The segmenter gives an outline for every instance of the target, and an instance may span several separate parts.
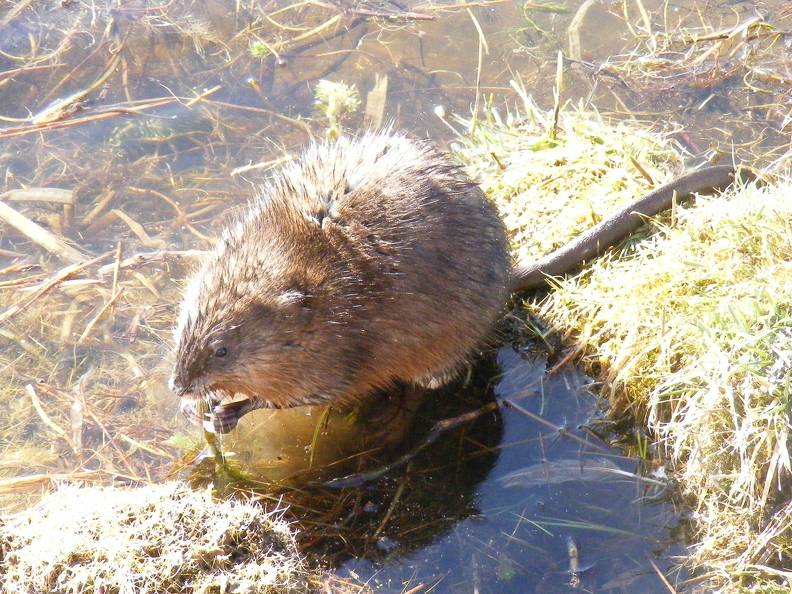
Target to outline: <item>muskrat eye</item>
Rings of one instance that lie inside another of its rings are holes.
[[[215,357],[217,357],[221,358],[226,356],[228,352],[227,348],[223,346],[217,348],[214,352]]]

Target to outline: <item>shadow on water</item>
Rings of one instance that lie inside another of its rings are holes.
[[[343,123],[349,132],[390,121],[416,136],[428,136],[442,143],[456,134],[435,113],[468,115],[476,98],[508,105],[511,79],[519,75],[541,105],[551,107],[558,47],[566,47],[567,99],[585,101],[614,116],[663,119],[677,128],[683,150],[699,158],[710,147],[749,156],[757,145],[769,162],[788,150],[789,77],[782,71],[790,36],[758,25],[693,46],[677,29],[701,26],[697,2],[643,2],[652,15],[669,26],[655,60],[630,59],[647,49],[642,18],[613,3],[597,3],[575,28],[572,21],[583,3],[260,2],[200,0],[180,2],[6,2],[0,10],[0,193],[23,188],[60,188],[69,198],[64,202],[13,203],[25,215],[101,261],[64,275],[65,262],[0,223],[0,478],[11,481],[0,502],[8,508],[35,500],[53,476],[134,483],[165,479],[179,465],[185,443],[196,440],[175,413],[176,403],[165,387],[169,342],[180,292],[197,250],[211,247],[229,214],[255,195],[256,186],[311,138],[322,138],[328,122],[314,112],[314,88],[322,77],[357,84],[363,105]],[[631,443],[630,429],[616,433],[604,419],[582,373],[570,367],[546,378],[547,357],[528,349],[505,346],[476,366],[468,380],[434,394],[406,415],[395,398],[384,410],[348,413],[301,410],[250,415],[225,445],[258,483],[250,486],[270,501],[288,502],[307,556],[353,582],[363,581],[386,592],[667,592],[659,574],[673,573],[672,557],[684,554],[685,526],[657,469],[633,455],[642,443],[622,449],[609,443]],[[756,18],[751,3],[726,3],[707,8],[710,30]],[[323,486],[320,481],[379,468],[390,471],[352,486]],[[790,19],[783,2],[766,2],[768,18]],[[438,433],[436,424],[476,412],[475,418]],[[682,53],[695,50],[696,71],[686,72]],[[724,61],[712,59],[712,41],[723,44]],[[37,475],[27,491],[12,481]]]

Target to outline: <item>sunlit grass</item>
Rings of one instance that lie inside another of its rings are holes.
[[[784,521],[756,547],[757,535],[767,529],[768,514],[782,502],[789,475],[789,409],[792,369],[792,205],[788,199],[792,186],[789,182],[768,189],[746,188],[734,196],[700,199],[695,207],[679,211],[679,222],[637,245],[627,257],[602,259],[577,278],[564,282],[541,305],[541,312],[556,327],[584,347],[588,361],[601,364],[606,392],[616,410],[630,410],[646,420],[678,463],[684,490],[696,500],[696,514],[702,538],[693,558],[703,565],[715,560],[723,579],[747,571],[762,558],[789,558],[791,544]]]
[[[682,490],[692,501],[698,534],[691,561],[709,576],[708,587],[725,590],[740,589],[757,578],[769,593],[780,583],[789,585],[792,574],[784,570],[792,556],[792,507],[783,500],[790,486],[790,400],[792,390],[792,181],[761,188],[749,186],[723,196],[697,199],[695,205],[677,209],[654,223],[655,232],[646,238],[646,230],[588,266],[578,276],[558,280],[557,287],[541,300],[527,304],[581,353],[589,369],[603,381],[603,391],[616,414],[627,413],[646,423],[675,463]],[[492,118],[472,139],[462,141],[458,154],[504,213],[521,259],[543,255],[601,219],[612,205],[637,198],[646,187],[635,161],[656,181],[666,180],[679,161],[660,135],[636,130],[634,125],[606,123],[595,113],[572,111],[562,114],[559,139],[550,141],[551,114],[540,111],[525,97],[521,117]]]
[[[523,260],[547,254],[652,188],[646,174],[657,184],[667,181],[683,169],[681,158],[666,139],[636,122],[607,124],[595,110],[567,109],[560,114],[560,133],[552,140],[547,132],[552,126],[552,113],[540,109],[516,84],[524,99],[518,110],[502,116],[495,110],[489,110],[487,120],[480,122],[471,138],[461,138],[454,147],[455,154],[498,207],[508,229],[516,257]]]
[[[258,592],[271,594],[306,591],[306,575],[291,532],[283,520],[252,502],[213,499],[209,491],[195,491],[180,483],[166,483],[133,490],[109,487],[64,487],[50,495],[40,506],[16,515],[0,528],[0,550],[4,563],[0,565],[0,579],[6,592]]]

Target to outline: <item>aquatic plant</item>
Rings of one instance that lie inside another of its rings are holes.
[[[328,121],[327,137],[332,140],[340,136],[342,132],[341,121],[347,116],[356,112],[360,106],[361,102],[359,93],[355,85],[323,79],[318,82],[314,90],[316,111]]]

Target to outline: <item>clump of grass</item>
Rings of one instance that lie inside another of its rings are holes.
[[[708,588],[732,591],[748,583],[764,583],[765,592],[792,584],[792,574],[786,570],[792,558],[792,505],[782,495],[790,486],[790,402],[792,395],[792,207],[792,180],[767,188],[745,187],[734,195],[698,199],[693,207],[679,209],[655,222],[656,234],[638,233],[621,247],[587,266],[578,276],[557,282],[557,288],[540,301],[528,304],[582,354],[590,370],[599,376],[616,414],[628,412],[647,423],[677,463],[683,491],[691,497],[699,530],[691,561],[709,574]],[[596,112],[562,111],[557,139],[551,139],[552,113],[539,110],[523,92],[522,114],[501,118],[494,110],[470,137],[459,140],[456,153],[502,211],[519,258],[534,258],[551,251],[604,217],[612,209],[646,192],[648,176],[660,184],[679,169],[680,160],[662,136],[631,123],[605,123]]]
[[[523,104],[503,119],[496,110],[489,110],[485,121],[478,124],[472,136],[460,139],[454,146],[454,153],[497,206],[507,225],[516,257],[525,260],[545,255],[641,195],[651,188],[647,175],[656,183],[667,181],[683,168],[681,159],[664,137],[635,122],[606,123],[596,111],[579,109],[565,110],[560,115],[557,138],[552,139],[549,132],[553,126],[553,113],[541,110],[522,90]]]
[[[694,562],[708,565],[725,584],[736,576],[758,572],[764,564],[792,558],[792,541],[788,531],[792,510],[788,504],[774,520],[770,512],[784,503],[782,495],[790,485],[790,400],[792,396],[792,226],[791,181],[769,189],[745,188],[736,195],[698,200],[695,207],[678,212],[679,223],[636,245],[628,258],[603,258],[577,278],[565,281],[542,303],[541,312],[559,330],[574,337],[591,361],[602,362],[607,391],[616,410],[630,409],[644,416],[680,465],[680,475],[685,491],[695,499],[701,541],[694,551]],[[790,583],[791,573],[782,577]]]
[[[50,495],[38,506],[11,517],[0,529],[0,581],[8,592],[82,592],[86,593],[151,592],[244,592],[281,593],[305,591],[307,578],[290,529],[276,512],[266,512],[255,502],[213,499],[209,491],[194,491],[177,482],[134,488],[64,486]]]

